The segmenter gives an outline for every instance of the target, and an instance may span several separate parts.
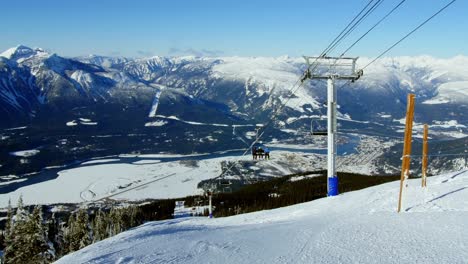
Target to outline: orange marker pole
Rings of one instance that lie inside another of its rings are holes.
[[[414,104],[415,94],[408,94],[407,105],[406,121],[405,130],[404,141],[402,161],[402,166],[399,196],[397,213],[401,211],[402,195],[404,183],[406,179],[409,175],[410,162],[411,148],[412,134],[412,130],[414,114]]]

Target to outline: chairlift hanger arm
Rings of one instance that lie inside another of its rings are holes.
[[[355,61],[360,58],[358,57],[340,57],[322,56],[303,56],[308,63],[310,59],[317,60],[321,59],[330,60],[350,60]]]
[[[304,56],[303,57],[306,61],[307,65],[307,69],[304,73],[301,79],[301,83],[308,79],[323,79],[321,80],[330,79],[334,79],[349,80],[353,82],[359,79],[363,74],[363,69],[357,71],[355,70],[356,66],[356,62],[359,57],[336,57],[322,56],[318,57]],[[341,75],[339,74],[329,72],[321,74],[313,74],[313,71],[320,65],[331,68],[336,67],[343,67],[350,68],[350,73]],[[311,68],[313,65],[312,71],[311,73]]]
[[[354,81],[360,78],[362,76],[358,75],[337,75],[332,74],[328,75],[310,75],[312,76],[308,79],[320,79],[324,80],[328,79],[343,80],[350,80]]]

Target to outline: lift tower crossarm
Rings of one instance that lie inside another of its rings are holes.
[[[327,133],[328,137],[327,162],[327,190],[328,196],[333,196],[338,195],[338,179],[336,171],[336,155],[337,115],[337,93],[335,85],[335,80],[348,80],[353,82],[357,80],[363,75],[363,71],[361,70],[356,71],[356,62],[358,58],[342,57],[324,57],[326,56],[317,57],[303,56],[307,64],[307,69],[301,81],[305,81],[307,79],[327,79],[327,112],[328,122]]]

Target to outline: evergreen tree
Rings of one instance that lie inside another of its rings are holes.
[[[5,232],[4,230],[0,230],[0,250],[3,250],[5,247]],[[1,255],[0,257],[0,264],[1,262]]]
[[[12,223],[13,219],[13,210],[11,206],[11,202],[10,200],[8,201],[7,214],[5,226],[5,229],[3,234],[4,238],[4,244],[6,247],[6,242],[10,240],[11,238],[10,234],[11,234]]]
[[[131,206],[124,208],[122,208],[119,210],[120,214],[120,218],[121,232],[125,231],[132,227],[130,223],[131,217],[130,218],[131,212]]]
[[[49,263],[54,259],[55,251],[52,245],[49,241],[45,229],[42,216],[42,210],[41,206],[35,206],[33,212],[28,221],[26,225],[26,235],[29,242],[29,251],[28,251],[30,262],[28,263]]]
[[[141,223],[140,218],[139,220],[140,214],[140,208],[139,210],[138,206],[132,206],[128,209],[130,209],[130,227],[134,227],[140,225]]]
[[[57,244],[55,240],[56,240],[56,237],[59,231],[58,229],[58,225],[57,220],[55,216],[55,213],[53,213],[51,217],[47,221],[46,226],[47,232],[47,239],[52,243],[56,253],[59,246]]]
[[[117,209],[112,208],[109,213],[110,231],[109,236],[113,236],[119,234],[121,231],[122,233],[121,222],[121,214],[119,210]]]
[[[16,213],[12,218],[6,242],[6,247],[4,251],[4,259],[6,264],[10,263],[14,264],[19,263],[29,263],[29,259],[28,253],[29,247],[27,233],[27,223],[29,219],[29,214],[24,208],[23,200],[21,196],[19,197]]]
[[[75,219],[75,218],[73,214],[68,215],[68,219],[66,227],[64,227],[63,232],[64,241],[62,249],[62,252],[64,255],[69,253],[71,252],[70,247],[71,249],[72,231],[74,227]]]
[[[57,232],[55,236],[53,241],[56,251],[56,257],[57,259],[67,254],[68,252],[68,246],[65,241],[66,226],[64,221],[57,221]]]
[[[79,229],[81,237],[80,241],[80,245],[79,249],[83,248],[92,243],[92,238],[89,220],[88,214],[87,214],[86,210],[80,210],[78,214],[77,215],[77,225]]]
[[[57,259],[64,255],[64,222],[60,221],[60,219],[57,219],[55,213],[53,213],[51,217],[47,222],[47,230],[48,240],[52,243],[53,247],[55,250],[55,256]]]
[[[91,232],[89,224],[89,219],[86,210],[80,209],[75,215],[74,220],[72,215],[71,217],[70,215],[68,230],[66,237],[66,239],[68,246],[69,252],[76,251],[88,245],[92,242]]]
[[[94,233],[93,239],[93,243],[104,239],[108,237],[108,222],[106,214],[100,210],[96,213],[96,216],[93,223],[93,235]]]

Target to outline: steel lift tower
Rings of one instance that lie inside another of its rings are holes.
[[[337,93],[335,85],[335,81],[340,80],[347,80],[353,82],[357,80],[363,75],[363,71],[361,70],[356,71],[356,60],[359,58],[341,57],[326,57],[328,56],[312,57],[304,56],[308,67],[301,81],[303,82],[307,79],[320,79],[327,80],[327,134],[328,138],[327,165],[327,192],[328,196],[333,196],[338,195],[338,179],[336,171],[336,154],[337,116]]]

